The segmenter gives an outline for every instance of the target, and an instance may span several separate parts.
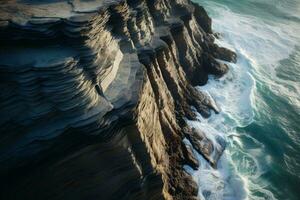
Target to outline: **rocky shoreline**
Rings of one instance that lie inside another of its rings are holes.
[[[198,187],[189,174],[184,171],[183,166],[188,165],[196,170],[199,164],[191,149],[184,144],[183,139],[188,138],[194,149],[215,166],[225,147],[224,143],[220,141],[221,148],[215,147],[205,135],[187,126],[185,119],[195,119],[194,107],[203,117],[209,117],[211,112],[220,112],[214,102],[208,97],[196,90],[193,86],[206,84],[209,74],[221,76],[228,71],[228,66],[221,61],[236,62],[236,53],[216,45],[211,27],[211,21],[204,8],[188,0],[76,0],[62,1],[8,0],[0,4],[0,86],[1,90],[0,107],[0,155],[1,199],[181,199],[197,199]]]

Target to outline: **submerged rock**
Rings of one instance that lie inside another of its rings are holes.
[[[183,169],[183,165],[188,164],[196,170],[198,163],[192,152],[182,141],[186,135],[197,151],[215,165],[223,149],[218,147],[203,134],[194,132],[183,134],[183,130],[187,125],[183,117],[196,118],[191,106],[206,117],[210,116],[211,108],[217,112],[216,106],[203,94],[191,85],[206,84],[208,74],[223,75],[228,69],[216,60],[236,61],[236,55],[231,51],[215,46],[211,28],[211,20],[204,9],[188,0],[92,0],[48,1],[26,0],[11,0],[1,2],[0,9],[0,175],[0,189],[1,199],[181,199],[197,199],[197,185]]]

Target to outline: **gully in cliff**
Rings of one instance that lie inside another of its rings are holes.
[[[193,86],[205,84],[210,73],[220,77],[228,71],[228,66],[219,60],[236,62],[236,54],[226,49],[218,47],[214,42],[210,19],[203,8],[187,0],[120,0],[62,1],[8,0],[0,4],[0,38],[1,42],[0,67],[0,85],[1,89],[0,108],[0,155],[1,199],[172,199],[197,199],[197,186],[183,168],[186,164],[196,169],[199,165],[191,150],[185,146],[183,139],[188,138],[195,150],[215,166],[224,149],[216,149],[208,138],[187,126],[184,118],[195,119],[194,108],[205,117],[209,117],[211,110],[218,113],[218,109],[210,98],[196,90]]]

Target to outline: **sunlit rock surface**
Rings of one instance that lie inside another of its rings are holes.
[[[0,180],[0,199],[7,199],[150,199],[197,199],[197,186],[183,168],[186,164],[196,169],[199,164],[192,152],[182,141],[186,137],[190,140],[194,148],[214,166],[225,148],[217,148],[204,136],[188,129],[184,118],[195,119],[192,106],[205,117],[209,117],[211,110],[217,113],[218,109],[212,101],[195,89],[193,85],[205,84],[209,73],[219,76],[227,72],[228,67],[218,60],[235,61],[236,57],[233,52],[215,45],[211,27],[211,21],[203,8],[187,0],[71,0],[67,1],[51,0],[5,0],[0,3]]]

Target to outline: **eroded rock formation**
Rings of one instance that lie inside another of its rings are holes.
[[[1,199],[123,199],[197,199],[197,186],[189,175],[182,169],[184,164],[196,169],[199,165],[189,146],[183,143],[184,138],[189,139],[194,149],[204,156],[214,166],[225,147],[221,142],[217,148],[204,135],[186,126],[185,118],[195,119],[194,108],[205,117],[209,116],[211,111],[219,112],[214,103],[192,86],[205,84],[210,73],[221,77],[229,68],[218,60],[235,61],[236,57],[233,52],[215,45],[209,17],[203,8],[187,0],[70,0],[66,1],[48,0],[6,0],[0,4],[0,168],[1,185],[0,190]]]

